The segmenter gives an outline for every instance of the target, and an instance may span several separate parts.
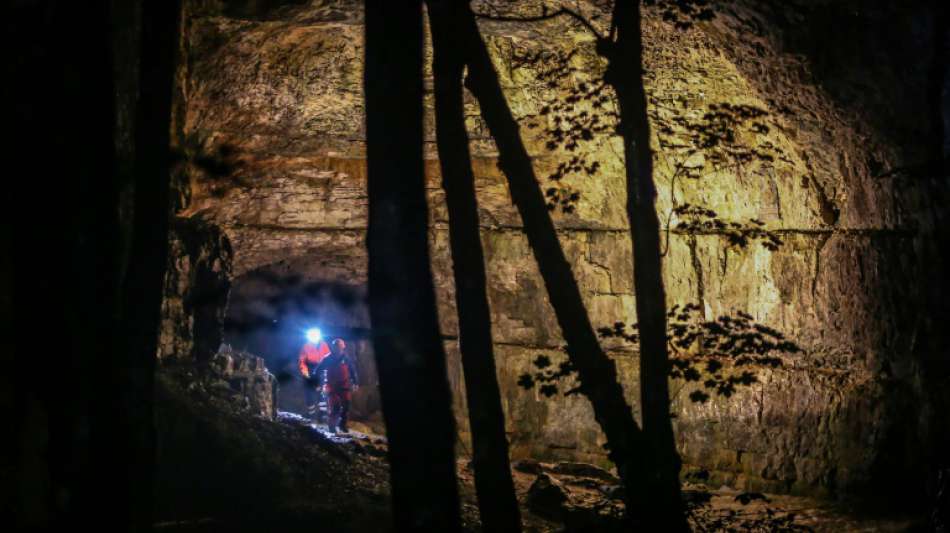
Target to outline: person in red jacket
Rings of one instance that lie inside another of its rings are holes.
[[[323,399],[323,394],[318,382],[320,378],[310,369],[314,369],[332,352],[326,342],[318,338],[312,338],[300,350],[298,361],[299,370],[305,381],[305,400],[307,407],[308,417],[316,422],[321,422],[322,414],[319,406]]]
[[[357,390],[359,386],[359,379],[356,365],[346,353],[346,346],[343,339],[337,338],[332,341],[330,349],[331,353],[316,367],[315,372],[318,380],[323,377],[323,372],[326,371],[326,390],[329,413],[328,428],[331,433],[336,433],[338,427],[341,433],[348,433],[347,420],[353,391]]]

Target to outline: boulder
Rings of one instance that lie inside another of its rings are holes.
[[[529,510],[541,517],[559,520],[564,519],[569,499],[563,484],[546,474],[540,473],[530,487],[526,497],[526,504]]]
[[[278,384],[276,378],[268,371],[261,358],[249,353],[233,350],[229,345],[223,344],[210,361],[209,368],[213,374],[227,384],[230,389],[236,393],[243,407],[249,410],[254,414],[273,420],[277,415],[277,404]]]

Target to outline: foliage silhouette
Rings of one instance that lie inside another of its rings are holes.
[[[661,13],[664,20],[674,25],[677,29],[684,30],[691,28],[697,21],[710,21],[716,16],[713,7],[714,3],[710,0],[643,0],[643,5],[647,7],[656,7]]]
[[[549,356],[540,353],[533,362],[538,371],[533,374],[526,373],[519,376],[518,385],[526,389],[531,389],[537,384],[539,387],[539,392],[548,398],[558,393],[557,382],[562,379],[569,377],[575,373],[575,369],[569,360],[562,361],[555,367]],[[566,392],[565,395],[571,395],[581,392],[579,388],[575,387]]]
[[[546,149],[553,152],[572,153],[571,160],[560,162],[555,170],[546,177],[553,185],[546,190],[549,209],[553,211],[559,208],[565,214],[573,213],[581,195],[573,188],[563,183],[564,178],[571,176],[593,178],[600,171],[601,163],[579,150],[582,143],[594,140],[595,136],[616,133],[616,113],[609,111],[612,105],[607,84],[602,81],[574,83],[568,80],[584,77],[584,73],[570,62],[578,51],[574,50],[566,53],[545,51],[525,54],[518,61],[518,65],[529,65],[536,70],[538,79],[549,89],[566,92],[567,96],[550,101],[539,110],[539,116],[547,122],[544,132]]]
[[[673,209],[673,213],[680,219],[672,228],[675,232],[693,235],[698,234],[716,234],[725,236],[730,244],[738,248],[746,248],[754,241],[758,241],[762,246],[771,251],[777,251],[783,242],[776,232],[765,229],[763,221],[751,218],[747,223],[729,222],[720,219],[715,211],[686,203],[679,205]]]
[[[768,124],[769,112],[755,106],[725,103],[709,104],[700,119],[692,119],[687,115],[665,105],[653,97],[650,117],[658,124],[657,131],[660,147],[676,159],[670,182],[671,209],[667,216],[665,256],[669,246],[669,232],[674,231],[687,234],[724,234],[733,246],[745,247],[750,239],[759,240],[769,251],[775,251],[783,244],[778,235],[765,229],[762,221],[751,219],[746,223],[720,218],[712,209],[680,203],[675,192],[678,178],[699,180],[713,173],[728,169],[737,171],[754,162],[770,165],[777,160],[790,161],[783,151],[764,137],[772,129]],[[679,114],[670,120],[662,119],[660,111],[662,107]],[[702,165],[694,162],[695,156],[702,156]],[[677,224],[673,222],[674,214],[681,219]]]
[[[653,109],[649,115],[658,124],[657,131],[660,147],[666,152],[679,157],[674,173],[689,178],[704,178],[703,168],[687,166],[688,160],[699,154],[717,171],[729,168],[740,168],[755,161],[771,163],[777,160],[790,161],[784,151],[765,138],[772,128],[769,124],[770,113],[757,106],[724,102],[708,104],[704,113],[698,118],[682,113],[652,98]],[[679,114],[668,120],[664,119],[658,111],[663,108]]]
[[[736,392],[737,387],[750,385],[757,382],[757,370],[782,367],[784,357],[801,353],[802,349],[777,330],[758,323],[748,314],[740,311],[732,315],[722,315],[713,320],[702,320],[702,309],[695,304],[676,305],[667,312],[667,342],[670,353],[669,377],[687,382],[700,383],[705,390],[693,390],[688,398],[695,403],[705,403],[710,397],[710,393],[727,398]],[[538,355],[533,362],[537,371],[520,375],[518,384],[526,390],[540,384],[540,392],[546,396],[557,394],[557,382],[572,375],[574,371],[569,362],[564,362],[555,368],[547,355]],[[603,338],[619,338],[637,346],[640,342],[639,325],[617,322],[613,326],[598,328],[598,334]],[[574,394],[576,390],[570,389],[564,395]]]

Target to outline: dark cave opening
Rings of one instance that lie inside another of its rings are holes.
[[[307,330],[318,328],[322,334],[322,343],[341,337],[345,342],[348,355],[356,362],[361,378],[361,387],[354,392],[350,412],[352,420],[364,423],[376,433],[383,434],[377,374],[370,335],[368,312],[365,302],[365,286],[329,281],[309,280],[298,274],[265,266],[237,277],[233,281],[224,320],[222,341],[233,349],[255,355],[263,359],[267,369],[278,379],[277,410],[300,414],[306,413],[306,395],[305,388],[309,386],[299,370],[299,357],[307,339]]]

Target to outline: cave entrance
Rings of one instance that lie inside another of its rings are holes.
[[[261,357],[278,382],[277,411],[307,415],[306,389],[309,385],[299,371],[299,356],[307,340],[307,330],[318,327],[327,342],[339,337],[345,341],[348,353],[359,371],[361,386],[353,393],[349,419],[373,433],[384,434],[378,385],[378,377],[369,334],[369,315],[365,300],[365,285],[319,280],[292,271],[285,265],[258,268],[234,278],[225,316],[223,342],[235,349]]]

